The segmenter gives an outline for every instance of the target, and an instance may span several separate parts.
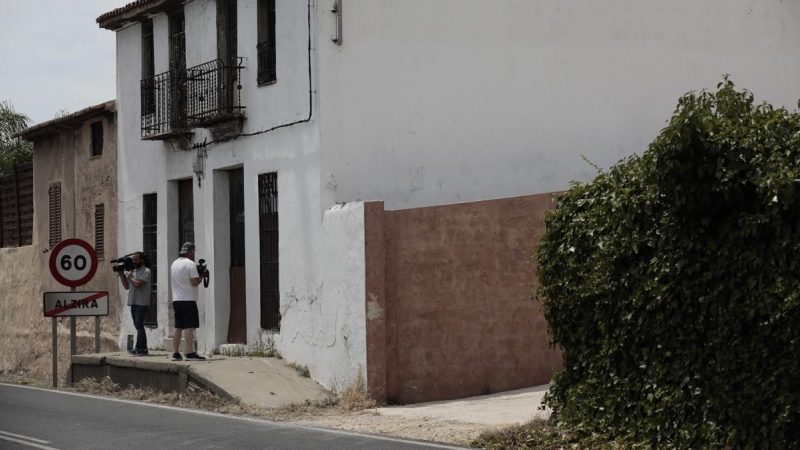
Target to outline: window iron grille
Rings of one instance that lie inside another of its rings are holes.
[[[150,302],[144,325],[152,327],[158,325],[157,276],[157,215],[157,194],[147,194],[143,196],[143,248],[151,273],[151,285]]]
[[[260,278],[261,328],[269,330],[280,330],[281,315],[280,310],[279,273],[279,232],[278,209],[278,192],[277,173],[260,174],[258,178],[259,200],[259,229],[260,261]]]
[[[271,40],[257,44],[258,68],[257,81],[259,85],[271,83],[277,81],[276,52],[275,40]]]

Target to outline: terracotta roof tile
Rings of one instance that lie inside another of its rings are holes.
[[[146,6],[149,4],[154,3],[158,0],[137,0],[124,6],[105,13],[99,16],[96,20],[99,24],[108,20],[124,14],[133,10],[137,8]]]

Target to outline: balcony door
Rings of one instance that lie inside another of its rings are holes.
[[[193,193],[193,179],[187,179],[178,181],[179,193],[179,240],[182,245],[185,242],[195,242],[194,231]]]
[[[181,130],[187,128],[187,92],[186,61],[185,22],[185,16],[182,10],[178,13],[169,16],[169,51],[170,73],[169,81],[170,119],[171,130]]]
[[[236,87],[238,83],[238,59],[238,33],[237,0],[217,0],[217,43],[219,63],[222,69],[217,84],[219,103],[218,107],[221,115],[230,115],[234,112]]]

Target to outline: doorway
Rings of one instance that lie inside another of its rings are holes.
[[[245,256],[245,229],[244,174],[243,169],[229,170],[230,240],[230,314],[228,330],[228,343],[247,343],[246,328],[246,279]]]
[[[187,179],[178,181],[179,193],[179,242],[181,245],[186,242],[194,242],[194,224],[193,201],[193,179]]]

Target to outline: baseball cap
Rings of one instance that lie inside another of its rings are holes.
[[[185,242],[182,246],[179,255],[181,256],[185,256],[189,251],[194,250],[195,250],[195,245],[191,242]]]

